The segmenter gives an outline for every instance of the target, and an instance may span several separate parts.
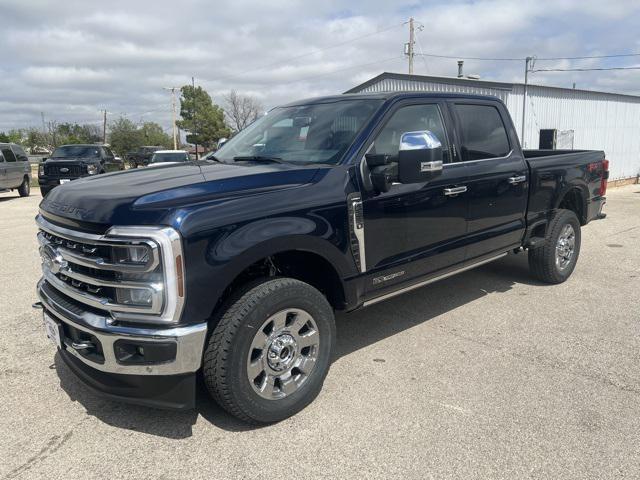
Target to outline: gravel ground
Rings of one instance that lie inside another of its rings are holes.
[[[57,358],[54,347],[44,335],[39,311],[31,310],[39,268],[33,219],[40,199],[37,189],[26,200],[9,193],[0,194],[0,237],[1,253],[0,324],[0,478],[166,478],[293,478],[417,478],[639,478],[640,471],[640,185],[609,190],[608,219],[594,222],[584,229],[581,258],[571,279],[560,286],[545,286],[529,278],[525,255],[515,255],[338,319],[338,345],[336,358],[319,399],[296,417],[269,427],[249,428],[214,406],[201,391],[197,410],[181,414],[108,402],[87,391]]]

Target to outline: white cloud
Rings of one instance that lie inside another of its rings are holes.
[[[640,5],[633,1],[560,0],[518,1],[501,0],[406,3],[361,0],[313,2],[295,0],[212,2],[206,0],[174,2],[115,0],[108,3],[85,0],[54,2],[43,0],[0,0],[3,20],[0,32],[0,56],[4,59],[0,111],[0,130],[39,124],[42,110],[48,119],[64,121],[94,121],[98,110],[105,107],[115,116],[126,113],[134,120],[155,120],[168,127],[170,119],[169,98],[161,87],[190,83],[192,74],[217,100],[232,88],[259,97],[267,107],[304,97],[341,92],[384,71],[406,71],[406,62],[401,57],[408,27],[401,25],[411,15],[425,26],[419,34],[420,48],[426,53],[488,57],[559,56],[639,51],[640,45],[635,33],[640,22]],[[580,87],[640,93],[638,71],[551,74],[535,73],[532,82],[569,85],[576,81]],[[485,62],[468,60],[464,65],[467,73],[477,73],[487,80],[522,81],[522,62]],[[416,58],[416,72],[437,75],[456,75],[455,59]],[[607,61],[577,62],[538,62],[538,66],[558,66],[631,64],[627,58]]]

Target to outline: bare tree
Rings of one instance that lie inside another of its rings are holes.
[[[235,132],[241,131],[258,118],[263,107],[258,100],[254,97],[247,95],[238,94],[234,89],[229,94],[224,97],[226,105],[225,113],[230,127]]]

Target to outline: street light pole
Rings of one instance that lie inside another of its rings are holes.
[[[197,134],[198,135],[197,129],[196,106],[196,98],[195,81],[193,75],[192,77],[193,99],[193,113],[194,129],[195,151],[196,159],[197,161],[199,159],[198,152]]]
[[[164,91],[165,90],[171,91],[172,99],[171,97],[172,109],[172,118],[173,140],[174,150],[177,150],[177,137],[176,114],[176,103],[175,92],[178,87],[163,87]]]

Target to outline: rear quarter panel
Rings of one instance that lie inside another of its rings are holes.
[[[559,205],[567,192],[575,187],[580,189],[584,202],[584,212],[588,212],[588,205],[595,200],[599,199],[600,182],[602,173],[598,171],[590,171],[587,165],[604,160],[604,151],[584,151],[567,153],[551,154],[546,152],[541,156],[530,156],[538,152],[525,152],[530,170],[530,189],[529,206],[527,216],[527,224],[531,225],[548,220],[553,212]]]

